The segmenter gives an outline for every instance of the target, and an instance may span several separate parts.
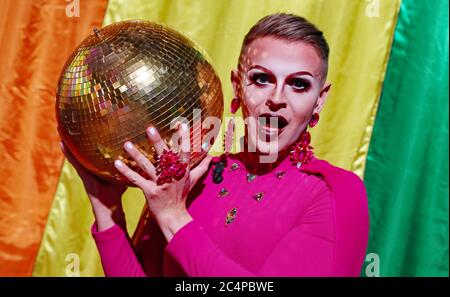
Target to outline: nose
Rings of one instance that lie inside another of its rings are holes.
[[[286,108],[287,105],[281,93],[281,90],[275,90],[274,94],[270,97],[268,99],[266,102],[266,104],[270,110],[270,111],[275,112],[282,108]]]

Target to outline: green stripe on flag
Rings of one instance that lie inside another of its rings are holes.
[[[448,38],[449,34],[448,19],[449,1],[425,1],[403,0],[401,7],[383,90],[366,164],[365,181],[368,190],[371,221],[371,232],[368,253],[375,253],[379,256],[380,272],[381,276],[448,276],[449,233],[449,185],[448,181],[449,161],[449,122],[448,69],[449,65]]]

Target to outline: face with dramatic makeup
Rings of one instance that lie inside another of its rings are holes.
[[[313,113],[319,113],[325,102],[329,85],[324,83],[323,71],[324,63],[314,47],[305,42],[289,41],[272,37],[263,37],[255,40],[247,46],[240,61],[239,70],[232,72],[232,81],[236,97],[240,99],[247,126],[246,138],[248,146],[263,154],[278,153],[293,144],[307,127]]]

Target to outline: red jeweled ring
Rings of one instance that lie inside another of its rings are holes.
[[[158,186],[159,185],[172,182],[172,178],[178,181],[184,177],[186,170],[187,164],[182,162],[180,154],[171,150],[163,150],[163,153],[157,157],[157,161],[156,174],[159,176],[156,182]]]

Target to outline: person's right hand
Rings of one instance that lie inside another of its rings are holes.
[[[100,231],[107,229],[115,224],[120,224],[123,228],[125,224],[121,200],[122,196],[126,189],[126,187],[118,184],[113,184],[101,179],[90,172],[79,163],[67,147],[61,141],[61,148],[68,161],[71,163],[76,170],[82,181],[92,206],[97,225],[97,230]]]

